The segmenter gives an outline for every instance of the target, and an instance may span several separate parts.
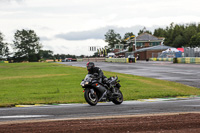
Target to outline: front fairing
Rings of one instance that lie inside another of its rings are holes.
[[[92,85],[92,84],[96,82],[96,81],[97,80],[93,79],[93,75],[91,74],[87,74],[84,79],[81,83],[80,85],[84,88],[85,88]]]

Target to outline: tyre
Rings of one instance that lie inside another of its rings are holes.
[[[86,89],[84,95],[86,102],[92,106],[95,106],[98,102],[98,97],[96,93],[92,94],[90,90],[91,89]]]
[[[111,101],[113,102],[113,103],[117,105],[121,104],[123,101],[123,95],[121,91],[119,90],[118,89],[119,96]]]

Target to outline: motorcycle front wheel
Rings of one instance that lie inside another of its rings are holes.
[[[123,101],[123,95],[121,91],[119,90],[118,89],[119,96],[111,101],[113,102],[113,103],[117,105],[121,104]]]
[[[96,93],[94,91],[93,95],[90,90],[91,89],[86,89],[84,95],[86,102],[92,106],[95,106],[98,102],[98,97]]]

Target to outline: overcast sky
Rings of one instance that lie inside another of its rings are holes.
[[[41,39],[41,41],[44,50],[52,50],[55,54],[60,53],[58,54],[93,55],[94,52],[90,52],[88,46],[96,46],[103,47],[108,44],[104,40],[104,36],[109,29],[113,29],[123,37],[125,32],[132,32],[136,34],[145,26],[147,30],[154,31],[154,29],[159,27],[166,28],[172,21],[176,24],[195,23],[200,23],[200,12],[199,8],[200,2],[199,0],[0,0],[0,30],[4,35],[7,42],[12,43],[16,30],[29,29],[34,30]]]

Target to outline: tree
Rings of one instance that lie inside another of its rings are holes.
[[[198,34],[200,31],[200,23],[198,23],[197,30]]]
[[[125,34],[123,40],[126,40],[128,38],[133,38],[131,37],[135,36],[132,32],[128,32],[126,33]]]
[[[115,44],[117,44],[121,42],[121,38],[120,34],[116,33],[115,32],[113,29],[110,29],[105,35],[105,42],[108,42],[108,46],[111,48],[113,48]]]
[[[80,55],[79,58],[84,58],[84,55]]]
[[[126,34],[125,32],[124,38],[123,38],[121,43],[126,45],[124,45],[125,50],[129,45],[129,49],[130,51],[128,52],[131,52],[133,44],[134,41],[129,41],[134,39],[132,38],[135,38],[135,35],[131,32],[127,32]]]
[[[41,50],[39,51],[41,58],[46,59],[53,59],[53,51],[49,50]]]
[[[173,36],[174,24],[173,21],[170,25],[170,27],[167,26],[166,29],[165,41],[165,45],[172,46],[174,45],[172,45],[173,43],[173,38],[174,40]]]
[[[127,32],[127,34],[126,32],[122,41],[123,44],[126,43],[127,40],[132,39],[136,36],[131,32]]]
[[[76,58],[76,56],[74,55],[66,54],[68,55],[62,54],[58,54],[54,55],[55,58],[59,60],[61,59],[70,58]]]
[[[95,52],[93,56],[91,57],[98,57],[98,52]]]
[[[4,57],[8,57],[9,56],[9,52],[8,43],[4,43],[3,41],[4,41],[3,35],[0,31],[0,59],[2,59]]]
[[[159,28],[154,30],[154,35],[160,37],[165,37],[165,45],[171,46],[174,47],[184,47],[191,46],[193,47],[195,38],[194,40],[194,38],[191,40],[191,38],[199,32],[200,32],[200,24],[190,23],[191,24],[180,25],[172,23],[171,23],[169,27],[167,25],[166,29],[163,29]],[[190,41],[192,41],[193,41],[191,44]]]
[[[183,39],[184,41],[183,36],[180,35],[176,36],[176,37],[173,42],[173,47],[179,48],[177,47],[182,47],[182,46],[184,42],[183,43]]]
[[[172,37],[174,38],[180,35],[183,36],[184,30],[184,25],[180,25],[176,24],[173,30],[173,33]]]
[[[157,30],[156,28],[153,35],[159,37],[164,37],[166,35],[166,31],[162,28],[158,28]]]
[[[172,45],[170,45],[177,48],[183,46],[185,43],[183,36],[184,30],[184,28],[185,30],[184,25],[180,25],[176,24],[173,29],[172,36],[171,37]]]
[[[138,35],[142,34],[143,33],[148,33],[152,35],[152,32],[148,30],[147,31],[145,26],[143,29],[139,31]]]
[[[200,47],[200,32],[197,34],[192,36],[190,42],[190,47]]]
[[[192,36],[197,34],[197,30],[193,25],[189,25],[191,26],[188,26],[185,30],[183,34],[184,40],[184,45],[187,46],[192,46],[190,44],[190,40]]]
[[[15,54],[15,58],[21,59],[29,61],[38,61],[40,59],[39,52],[42,46],[39,42],[40,39],[33,30],[26,30],[22,29],[21,31],[19,30],[17,30],[14,36],[15,41],[14,39],[13,43],[14,41],[15,50],[16,50]]]
[[[128,50],[128,52],[132,52],[133,51],[133,47],[129,47]]]

